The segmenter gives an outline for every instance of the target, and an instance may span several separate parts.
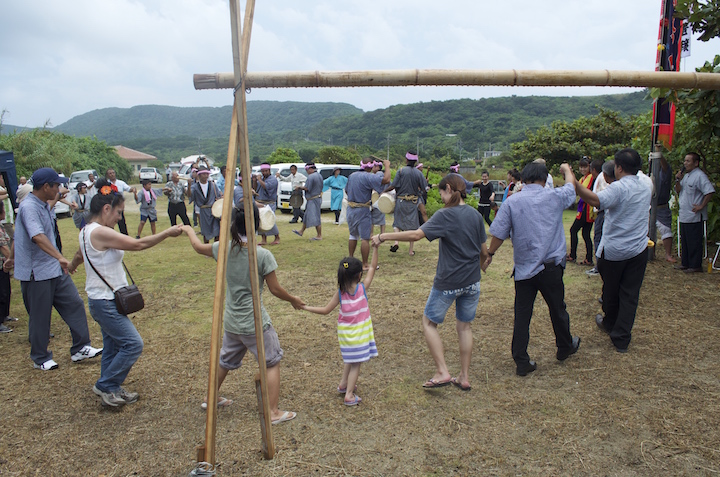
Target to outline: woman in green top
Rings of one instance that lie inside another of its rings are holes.
[[[232,240],[228,253],[226,280],[226,298],[224,316],[224,333],[219,365],[218,384],[219,389],[230,370],[239,368],[248,349],[258,359],[249,269],[244,207],[242,203],[236,210],[231,229]],[[293,419],[297,414],[290,411],[280,411],[278,407],[280,378],[279,364],[284,352],[280,347],[279,340],[260,298],[263,326],[263,333],[267,371],[267,381],[271,419],[273,424]],[[264,281],[273,295],[292,304],[295,309],[301,309],[304,303],[299,297],[291,295],[279,284],[276,274],[277,263],[271,252],[258,246],[257,251],[258,270],[261,288]],[[196,253],[218,259],[219,243],[207,244],[201,243],[192,227],[183,226]],[[217,405],[221,407],[230,405],[233,401],[219,396]],[[257,206],[253,206],[255,214],[255,229],[259,227],[259,215]],[[206,408],[208,403],[204,402],[202,407]]]

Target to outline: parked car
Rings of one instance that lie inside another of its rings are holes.
[[[88,182],[89,174],[93,174],[96,181],[99,177],[97,171],[93,169],[89,170],[83,170],[72,172],[69,179],[68,187],[70,191],[74,191],[76,187],[79,182]]]
[[[316,163],[317,170],[322,176],[323,180],[327,179],[333,172],[336,166],[341,168],[341,174],[347,177],[354,172],[360,170],[359,165],[343,164],[324,164]],[[292,190],[290,182],[279,182],[278,201],[278,210],[289,213],[292,209],[289,204],[289,201]],[[331,205],[331,190],[329,189],[323,192],[321,210],[329,210]],[[280,174],[285,176],[289,175],[289,167],[294,164],[278,164],[286,167],[280,169]],[[304,164],[295,164],[298,168],[298,173],[305,174]],[[301,209],[304,210],[306,205],[306,200],[304,199]],[[288,172],[284,173],[285,169]]]
[[[503,201],[504,190],[506,186],[505,182],[500,180],[492,180],[488,181],[493,185],[493,189],[495,194],[494,201],[499,207]],[[474,194],[476,198],[479,198],[479,190],[474,189]]]
[[[164,183],[164,175],[159,173],[157,169],[153,167],[145,167],[140,169],[139,178],[141,181],[145,180],[149,180],[154,183]]]

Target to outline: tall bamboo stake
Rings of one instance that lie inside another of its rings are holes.
[[[210,369],[208,382],[205,444],[197,449],[197,460],[215,464],[215,441],[217,418],[216,408],[220,343],[222,338],[222,322],[226,284],[227,254],[231,215],[233,204],[234,173],[239,148],[244,176],[250,170],[246,126],[246,106],[243,87],[239,98],[236,94],[233,110],[226,168],[226,196],[230,194],[223,203],[216,275],[210,357]],[[246,223],[248,234],[248,250],[254,313],[257,331],[259,320],[262,331],[262,318],[260,308],[260,296],[257,266],[256,243],[252,202],[248,202],[248,196],[252,201],[252,193],[245,187],[245,197]],[[236,72],[243,72],[242,64],[246,65],[249,52],[250,26],[254,13],[254,0],[250,0],[247,5],[245,29],[243,33],[242,43],[245,47],[242,52],[242,59],[239,54],[240,34],[240,19],[237,6],[237,0],[230,0],[231,21],[234,61]],[[265,365],[261,331],[258,340],[259,361],[261,365],[261,382],[264,382]],[[271,433],[268,443],[264,443],[264,452],[267,457],[270,450],[274,455],[274,446]],[[263,400],[264,408],[262,413],[266,418],[268,428],[270,425],[267,398]],[[266,384],[263,395],[267,396]],[[249,176],[245,183],[250,184]]]
[[[398,86],[579,86],[654,87],[681,89],[705,89],[716,90],[720,89],[720,74],[714,73],[680,72],[662,72],[591,70],[549,70],[543,71],[521,70],[464,70],[413,69],[409,70],[386,70],[323,72],[319,71],[299,72],[251,72],[246,75],[245,86],[249,88],[339,87]],[[195,74],[193,78],[196,89],[214,89],[233,88],[236,84],[232,73],[217,73],[213,74]]]

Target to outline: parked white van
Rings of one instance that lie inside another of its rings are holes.
[[[321,175],[324,180],[333,174],[335,167],[341,167],[341,174],[347,177],[354,172],[360,170],[359,165],[343,164],[326,164],[316,163],[317,170]],[[278,202],[278,210],[288,213],[292,212],[292,207],[290,207],[289,202],[292,189],[290,182],[279,181]],[[286,164],[276,164],[272,166],[283,166],[279,171],[282,176],[287,177],[290,173],[290,166],[294,165],[298,167],[298,174],[308,175],[304,167],[305,163],[290,163]],[[329,210],[331,205],[331,190],[329,189],[323,192],[321,210]],[[304,198],[301,209],[305,210],[306,202]]]

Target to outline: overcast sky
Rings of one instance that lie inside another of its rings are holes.
[[[256,0],[248,71],[366,70],[373,69],[442,68],[483,69],[569,69],[654,70],[661,0],[520,0],[508,1],[486,0],[366,0],[362,1]],[[233,66],[228,2],[223,0],[29,0],[1,2],[0,11],[0,110],[6,110],[4,123],[21,126],[59,125],[77,115],[97,109],[152,104],[178,106],[223,106],[232,104],[231,90],[195,91],[192,79],[194,73],[232,72]],[[399,88],[286,89],[253,90],[247,100],[345,101],[367,111],[402,103],[461,98],[475,98],[517,95],[548,95],[563,96],[620,93],[626,88],[405,87]],[[683,60],[682,71],[691,71],[720,52],[720,40],[704,43],[692,39],[692,56]]]

